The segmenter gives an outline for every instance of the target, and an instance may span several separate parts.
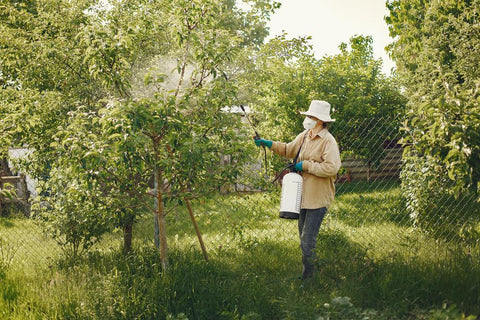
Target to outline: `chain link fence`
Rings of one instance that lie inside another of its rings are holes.
[[[328,211],[319,236],[318,251],[324,246],[336,246],[339,252],[365,251],[373,258],[378,255],[400,255],[405,259],[413,259],[419,255],[426,255],[434,259],[447,255],[461,247],[465,252],[477,252],[480,238],[480,212],[478,195],[474,192],[452,195],[448,190],[431,188],[432,183],[439,179],[439,185],[448,185],[448,180],[437,167],[423,167],[404,161],[397,119],[369,119],[333,123],[330,130],[337,140],[341,149],[343,165],[338,175],[336,185],[336,199]],[[280,185],[261,191],[255,185],[248,189],[243,185],[237,192],[220,193],[208,199],[193,201],[193,208],[203,240],[210,256],[230,250],[246,250],[261,247],[265,250],[281,250],[278,260],[292,252],[298,252],[298,230],[295,222],[278,218]],[[41,225],[30,214],[30,203],[36,195],[35,182],[27,173],[15,170],[15,159],[25,157],[29,149],[11,149],[9,153],[10,172],[3,171],[1,181],[2,190],[15,190],[15,193],[1,195],[0,240],[0,258],[3,263],[18,268],[34,271],[55,261],[61,253],[61,248],[57,243],[44,235]],[[170,250],[201,250],[186,208],[180,207],[169,212],[167,219],[167,231]],[[154,246],[154,217],[146,214],[134,226],[134,246],[145,245]],[[117,230],[103,238],[93,249],[119,248],[122,241],[122,230]],[[415,175],[415,187],[425,187],[423,193],[410,190],[412,184],[405,180]]]

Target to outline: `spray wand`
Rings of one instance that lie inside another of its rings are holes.
[[[256,140],[261,138],[259,134],[256,130],[254,125],[253,124],[250,120],[243,105],[240,104],[240,107],[244,113],[247,120],[251,126],[255,133],[254,139]]]
[[[243,105],[241,104],[240,103],[240,107],[243,112],[244,113],[247,120],[254,131],[255,134],[254,139],[257,140],[261,138],[255,127],[251,121]],[[267,154],[266,149],[264,145],[262,145],[264,152],[264,159],[265,173],[266,177],[268,175],[267,170]]]

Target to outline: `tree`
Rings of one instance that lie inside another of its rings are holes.
[[[332,56],[325,56],[319,60],[314,57],[308,38],[302,38],[287,40],[285,34],[271,40],[256,57],[258,69],[254,79],[245,82],[253,89],[252,107],[258,112],[257,117],[262,130],[267,136],[284,141],[290,140],[301,130],[303,118],[299,116],[299,111],[306,110],[313,99],[325,100],[331,103],[333,109],[332,117],[338,119],[332,128],[344,153],[348,152],[372,164],[378,162],[382,155],[382,144],[389,139],[397,139],[405,101],[394,79],[381,74],[381,60],[377,60],[373,57],[372,38],[368,36],[355,36],[351,38],[349,44],[343,43],[339,46],[340,53]],[[371,124],[382,119],[384,124],[381,131],[364,125],[366,119],[371,119]],[[369,139],[370,144],[358,143]]]
[[[278,4],[268,0],[247,1],[247,9],[239,10],[233,1],[209,0],[185,0],[148,2],[128,1],[110,3],[106,6],[94,5],[87,1],[74,4],[60,0],[36,2],[30,6],[5,1],[6,13],[1,16],[2,28],[7,35],[21,40],[10,43],[4,38],[2,53],[9,58],[2,71],[5,79],[14,79],[19,85],[14,88],[5,84],[12,98],[2,106],[13,122],[21,119],[31,123],[31,127],[22,128],[10,143],[28,143],[35,151],[36,177],[49,181],[50,172],[78,173],[83,195],[75,200],[92,201],[97,209],[108,208],[116,212],[116,222],[124,227],[126,250],[131,226],[143,206],[149,203],[147,189],[151,188],[151,177],[155,176],[156,186],[154,196],[157,200],[156,214],[161,226],[160,242],[162,263],[167,265],[167,252],[164,204],[174,199],[181,203],[206,194],[233,178],[237,172],[237,161],[222,167],[219,162],[226,154],[239,161],[243,156],[234,115],[224,112],[224,107],[232,104],[235,90],[238,57],[243,57],[262,42],[266,34],[265,21]],[[48,103],[37,104],[37,97],[44,97]],[[34,98],[23,97],[28,90],[34,93]],[[62,189],[47,186],[45,192]],[[52,183],[62,183],[61,179],[51,179]],[[28,110],[22,103],[34,106]],[[64,209],[52,207],[59,213]],[[18,23],[20,16],[25,22]]]
[[[4,60],[1,73],[4,77],[2,94],[6,99],[2,101],[0,112],[6,116],[2,127],[8,140],[5,146],[16,145],[25,145],[33,150],[26,167],[29,173],[40,181],[45,180],[52,184],[45,189],[46,198],[57,200],[51,190],[61,191],[63,182],[65,189],[69,188],[66,181],[61,179],[62,175],[69,176],[69,172],[75,172],[84,179],[86,174],[72,168],[81,168],[84,161],[81,154],[73,155],[60,144],[51,142],[65,136],[66,128],[86,131],[74,133],[70,136],[88,136],[89,129],[83,121],[82,126],[75,127],[79,122],[72,121],[77,113],[96,114],[103,98],[127,98],[132,66],[157,46],[153,39],[161,40],[155,14],[158,10],[158,4],[143,5],[137,2],[123,2],[111,7],[100,7],[87,1],[73,4],[65,1],[40,1],[28,4],[6,1],[1,4],[6,8],[1,18],[1,26],[5,36],[1,47]],[[71,207],[72,212],[66,212],[63,206],[49,208],[58,214],[50,215],[49,221],[57,218],[57,229],[61,230],[61,223],[67,226],[63,230],[71,230],[74,222],[81,224],[83,220],[63,219],[76,212],[80,216],[84,208],[94,208],[100,212],[107,207],[94,205],[91,198],[81,196],[86,205]],[[89,238],[74,239],[71,235],[67,240],[73,242],[84,241],[88,248]],[[59,194],[67,202],[75,194]],[[88,186],[80,180],[76,188]],[[76,148],[77,152],[88,150]],[[79,164],[72,160],[83,160]],[[151,16],[144,12],[152,11]],[[58,178],[51,174],[52,169]]]
[[[445,209],[444,203],[430,201],[432,194],[443,195],[453,203],[455,198],[466,207],[465,214],[452,213],[450,224],[456,230],[463,227],[468,220],[480,213],[478,202],[478,183],[480,176],[480,138],[479,129],[480,121],[479,92],[478,87],[479,71],[477,67],[479,60],[479,32],[476,21],[480,8],[480,1],[388,1],[390,14],[387,18],[391,35],[396,38],[390,49],[397,66],[397,72],[409,100],[407,112],[408,120],[404,128],[407,134],[405,142],[409,145],[406,155],[405,178],[417,178],[410,182],[403,180],[411,214],[419,225],[432,229],[436,225],[442,227],[437,234],[445,232],[448,226],[433,222]]]
[[[386,141],[400,139],[400,125],[403,120],[404,108],[406,101],[393,77],[388,77],[381,72],[382,60],[374,58],[371,36],[353,36],[350,40],[349,44],[343,43],[339,46],[340,53],[331,57],[325,57],[322,63],[320,73],[322,77],[317,91],[320,96],[325,96],[335,110],[336,124],[331,128],[339,143],[343,153],[349,153],[356,157],[364,160],[369,166],[376,166],[384,155],[383,146]],[[370,141],[366,145],[364,141]]]

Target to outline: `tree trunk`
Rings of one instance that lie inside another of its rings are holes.
[[[124,254],[126,254],[131,251],[132,247],[132,239],[133,231],[132,233],[133,228],[133,224],[132,221],[129,221],[124,224],[124,237],[123,250]]]
[[[157,167],[155,173],[156,209],[157,209],[156,214],[158,222],[158,227],[160,250],[160,259],[164,270],[168,267],[168,253],[166,225],[165,212],[163,202],[163,194],[162,173],[161,168]]]

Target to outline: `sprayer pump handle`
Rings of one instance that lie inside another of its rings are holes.
[[[295,163],[291,163],[284,169],[289,169],[289,171],[293,173],[297,173],[297,170],[295,168]]]

